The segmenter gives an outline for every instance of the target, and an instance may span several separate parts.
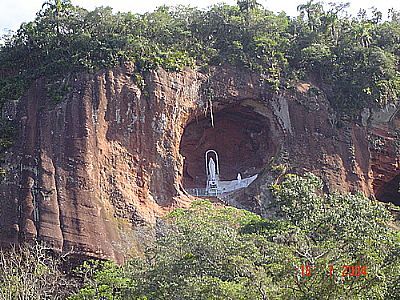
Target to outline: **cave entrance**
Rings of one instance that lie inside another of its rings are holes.
[[[208,150],[213,149],[218,153],[219,159],[220,174],[219,180],[224,181],[230,181],[239,180],[238,173],[243,179],[253,177],[262,171],[276,150],[276,145],[273,139],[270,123],[268,118],[256,112],[252,108],[241,106],[231,106],[214,113],[214,127],[212,126],[210,117],[199,118],[191,121],[185,127],[180,146],[180,152],[184,158],[183,175],[182,183],[185,189],[202,188],[206,188],[207,178],[205,163],[205,154]]]
[[[383,184],[377,191],[375,195],[376,198],[381,201],[386,202],[390,202],[398,206],[400,206],[400,174],[396,176],[391,180]]]

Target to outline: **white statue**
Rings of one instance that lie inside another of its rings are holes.
[[[208,166],[209,170],[210,180],[216,180],[216,166],[214,161],[212,157],[211,159],[210,157]]]
[[[238,172],[237,179],[238,184],[240,184],[242,179],[240,172],[239,174]]]
[[[207,177],[207,181],[206,190],[209,195],[216,195],[220,192],[219,189],[219,166],[218,155],[216,151],[214,150],[208,150],[205,155],[206,171]],[[214,159],[211,155],[215,155],[215,161]]]

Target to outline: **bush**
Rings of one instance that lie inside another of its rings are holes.
[[[64,299],[78,288],[77,282],[73,279],[67,276],[62,270],[63,258],[51,254],[50,249],[38,244],[31,246],[26,245],[19,247],[15,246],[8,250],[0,250],[0,299],[4,300],[25,299]]]
[[[288,175],[283,183],[272,188],[276,197],[273,203],[277,212],[275,219],[264,219],[252,213],[230,207],[218,207],[206,201],[194,202],[190,209],[177,209],[166,218],[164,232],[146,252],[144,258],[133,260],[121,267],[108,263],[95,264],[87,269],[93,272],[84,289],[70,299],[269,299],[396,299],[400,266],[399,256],[400,246],[399,233],[389,228],[387,224],[392,218],[383,206],[360,195],[343,195],[337,194],[325,195],[321,192],[322,182],[312,174],[304,176]],[[352,271],[357,270],[359,276],[350,276]],[[312,276],[304,276],[308,267]]]

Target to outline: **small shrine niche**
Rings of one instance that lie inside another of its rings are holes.
[[[205,154],[206,173],[207,175],[206,191],[208,195],[218,195],[220,191],[219,184],[219,164],[218,155],[216,151],[214,150],[208,150]],[[214,160],[213,158],[212,156],[214,156]]]
[[[258,174],[242,179],[241,173],[238,173],[236,179],[232,180],[224,181],[220,180],[220,176],[219,161],[218,153],[214,150],[211,149],[206,151],[205,156],[205,171],[207,175],[207,179],[205,187],[198,187],[194,188],[186,189],[189,193],[195,196],[212,196],[216,197],[244,188],[248,186],[257,178]]]
[[[270,160],[276,153],[278,139],[274,135],[269,118],[255,111],[250,107],[238,105],[222,108],[213,114],[213,123],[209,115],[191,119],[185,127],[180,144],[180,153],[184,157],[182,183],[185,190],[191,194],[208,196],[226,194],[248,186],[266,166]]]

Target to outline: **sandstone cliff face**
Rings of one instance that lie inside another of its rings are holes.
[[[73,250],[79,254],[120,260],[131,251],[139,251],[144,244],[155,235],[157,219],[173,208],[186,205],[193,199],[184,189],[205,185],[204,150],[216,149],[220,155],[222,179],[233,180],[239,172],[246,176],[260,174],[258,179],[247,189],[239,191],[229,199],[231,204],[268,215],[269,185],[276,177],[273,166],[282,165],[289,171],[300,172],[311,171],[322,177],[328,190],[353,191],[359,190],[369,195],[382,195],[385,201],[398,196],[393,189],[399,179],[398,140],[399,118],[393,110],[389,119],[374,121],[370,113],[360,124],[337,120],[326,99],[316,88],[304,83],[281,94],[270,94],[258,76],[241,71],[221,68],[208,75],[189,70],[178,73],[168,73],[162,70],[154,71],[146,77],[146,88],[140,90],[135,83],[131,67],[127,66],[91,75],[77,75],[71,94],[59,105],[49,103],[43,82],[38,81],[20,102],[14,118],[19,128],[18,140],[7,157],[7,176],[0,186],[0,240],[2,244],[17,243],[23,240],[37,239],[48,242],[58,251]],[[211,123],[211,110],[214,128]]]

